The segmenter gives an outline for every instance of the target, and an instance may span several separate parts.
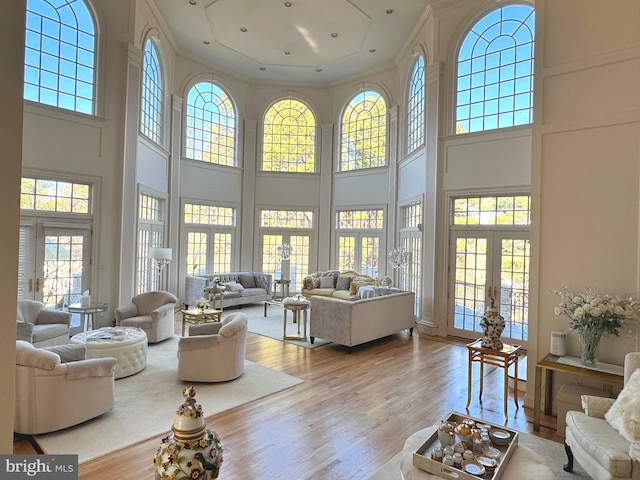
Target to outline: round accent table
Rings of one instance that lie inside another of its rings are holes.
[[[292,340],[307,341],[307,312],[311,301],[299,294],[293,297],[287,297],[283,299],[282,303],[284,307],[284,329],[283,340]],[[293,323],[297,323],[297,334],[287,334],[287,311],[291,311],[293,315]],[[301,334],[300,329],[301,323],[303,324],[304,334]],[[301,311],[303,315],[300,315]]]
[[[135,327],[105,327],[93,331],[78,333],[71,338],[70,343],[85,345],[86,351],[86,359],[112,357],[117,360],[115,374],[116,379],[132,375],[139,372],[145,368],[147,359],[147,350],[148,342],[146,333],[142,329]]]
[[[557,478],[551,469],[547,466],[542,457],[530,449],[524,446],[519,444],[511,457],[502,477],[503,480],[519,480],[524,479],[549,480],[557,480]],[[437,429],[437,424],[415,433],[406,440],[402,453],[401,468],[401,475],[403,480],[422,480],[439,479],[442,478],[413,466],[413,453],[418,450],[421,446],[433,433]]]

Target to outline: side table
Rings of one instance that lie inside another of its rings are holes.
[[[514,378],[518,379],[518,358],[521,345],[515,345],[503,344],[502,350],[489,349],[481,346],[482,340],[479,339],[471,343],[467,344],[468,352],[468,395],[466,408],[468,409],[471,401],[473,362],[478,362],[480,366],[479,393],[479,401],[482,402],[484,368],[484,364],[496,366],[504,369],[504,412],[505,418],[508,418],[508,370],[510,365],[514,364]],[[518,401],[518,397],[517,380],[514,385],[514,401],[517,409],[519,408]]]
[[[284,329],[283,340],[294,340],[307,341],[307,312],[311,301],[303,297],[299,296],[297,297],[286,297],[282,302],[284,309]],[[291,311],[293,314],[293,323],[297,323],[297,334],[287,335],[287,311]],[[303,328],[304,334],[301,334],[300,329],[300,324],[303,323]],[[301,311],[302,313],[302,323],[301,320]]]
[[[68,313],[76,314],[74,313],[80,314],[81,320],[81,324],[83,328],[83,332],[92,331],[95,323],[93,315],[102,313],[106,311],[108,307],[107,303],[94,302],[87,306],[83,306],[79,303],[73,303],[67,306]]]
[[[222,311],[214,309],[204,309],[203,311],[195,310],[181,310],[183,318],[182,323],[182,336],[186,335],[185,334],[185,327],[186,323],[196,324],[201,323],[220,322],[221,320]]]
[[[289,292],[291,280],[287,279],[280,278],[282,279],[274,279],[273,284],[273,300],[279,301],[278,300],[282,301],[289,296]],[[278,289],[278,285],[280,285],[280,289]]]

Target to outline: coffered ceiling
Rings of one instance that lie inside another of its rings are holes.
[[[160,0],[153,0],[178,45],[179,51],[188,56],[254,80],[321,83],[334,82],[361,72],[391,64],[412,33],[426,8],[429,0]]]

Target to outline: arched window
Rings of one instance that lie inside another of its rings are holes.
[[[424,60],[421,54],[415,63],[413,71],[410,80],[407,103],[407,153],[411,153],[424,143],[424,128],[425,108],[424,97],[425,91]]]
[[[95,37],[95,27],[94,20],[85,2],[81,0],[28,0],[26,16],[24,91],[24,99],[92,115],[94,109]]]
[[[315,172],[315,144],[316,124],[314,115],[307,105],[297,100],[285,99],[274,104],[267,110],[264,119],[262,170],[269,171],[294,172]]]
[[[386,164],[386,124],[387,110],[385,100],[375,91],[364,91],[354,96],[345,109],[341,124],[341,145],[340,170],[343,171],[382,166]]]
[[[476,23],[463,40],[458,56],[457,90],[456,133],[474,132],[532,123],[533,113],[533,70],[535,13],[531,6],[523,5],[509,5],[490,12]]]
[[[186,157],[218,164],[231,166],[235,166],[235,149],[236,117],[234,107],[228,95],[218,86],[210,82],[200,82],[191,88],[187,96],[186,123]]]
[[[152,41],[148,39],[145,44],[144,52],[142,78],[142,93],[140,119],[140,132],[159,145],[162,139],[163,111],[163,89],[162,74],[158,57],[157,51]]]

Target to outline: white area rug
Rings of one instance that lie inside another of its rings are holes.
[[[544,457],[546,463],[555,474],[559,480],[591,480],[591,478],[582,468],[578,463],[574,461],[574,468],[572,473],[565,472],[562,467],[566,462],[566,456],[563,444],[544,439],[527,433],[520,433],[519,438],[519,444],[527,447]],[[368,480],[401,480],[400,469],[402,454],[401,452],[396,455],[373,475]]]
[[[283,340],[284,326],[284,308],[279,305],[268,305],[267,310],[267,317],[264,316],[264,304],[257,305],[243,306],[240,311],[244,313],[248,316],[248,328],[250,332],[285,342],[308,348],[313,348],[330,343],[317,337],[311,345],[308,335],[308,330],[309,326],[307,323],[307,341],[289,340]],[[293,324],[293,316],[291,312],[288,312],[287,319],[287,334],[297,334],[297,324]],[[230,309],[225,311],[225,313],[233,312],[238,310]],[[301,324],[300,332],[304,334],[304,330]]]
[[[106,454],[121,448],[170,431],[178,407],[183,401],[182,390],[185,385],[196,385],[196,400],[202,405],[205,418],[240,405],[256,400],[301,383],[300,379],[268,368],[246,360],[244,374],[237,379],[222,383],[186,383],[177,379],[177,353],[178,336],[158,344],[149,345],[147,367],[140,373],[115,381],[115,406],[113,410],[99,417],[74,427],[57,432],[35,436],[35,440],[47,454],[78,454],[80,463]]]

